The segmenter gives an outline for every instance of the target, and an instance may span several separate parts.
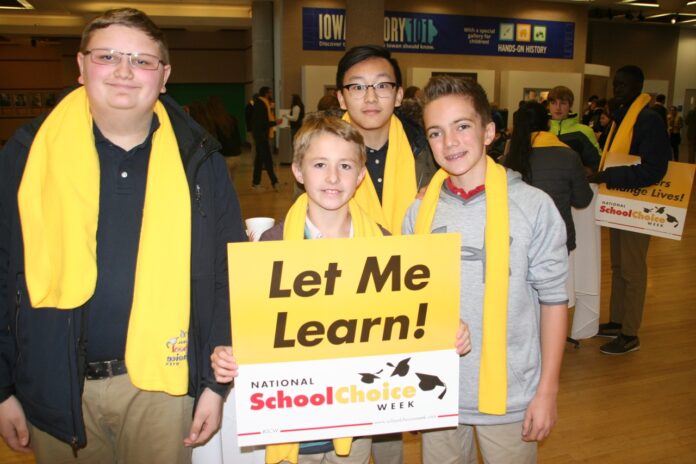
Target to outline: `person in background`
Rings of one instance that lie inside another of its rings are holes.
[[[196,121],[210,136],[215,137],[215,127],[207,107],[202,102],[198,101],[192,101],[187,105],[188,109],[188,113],[194,121]]]
[[[207,108],[214,127],[214,132],[212,133],[222,145],[221,153],[225,158],[230,176],[231,180],[234,181],[234,175],[236,170],[239,165],[241,152],[241,138],[237,120],[234,116],[230,115],[219,96],[209,96],[207,103]]]
[[[496,163],[485,154],[485,148],[493,139],[495,130],[487,97],[479,83],[447,76],[432,77],[424,89],[424,118],[427,137],[440,169],[433,177],[425,194],[410,207],[403,225],[404,234],[456,233],[461,239],[461,287],[460,318],[470,325],[472,352],[460,358],[459,427],[421,432],[423,464],[477,463],[476,443],[485,463],[536,463],[537,443],[549,435],[556,421],[559,377],[567,329],[567,297],[565,287],[568,264],[565,227],[557,209],[547,194],[523,182],[519,174]]]
[[[252,183],[252,189],[260,191],[264,190],[261,181],[262,170],[265,169],[271,182],[273,190],[280,191],[280,185],[277,177],[274,171],[270,140],[271,134],[274,127],[282,122],[282,119],[277,119],[272,110],[272,91],[270,87],[264,86],[259,90],[258,95],[254,102],[252,120],[252,131],[256,153],[254,160],[253,176]]]
[[[574,93],[566,86],[556,86],[550,90],[548,96],[551,119],[550,132],[555,135],[563,142],[579,154],[588,174],[595,171],[598,167],[600,159],[599,145],[592,129],[578,121],[577,113],[570,112],[574,101]]]
[[[693,107],[687,114],[685,118],[685,122],[687,126],[688,156],[688,163],[696,163],[696,107]]]
[[[297,94],[292,94],[291,105],[291,111],[288,117],[289,122],[291,130],[291,136],[294,140],[295,135],[299,129],[302,125],[305,115],[305,108],[300,96]]]
[[[416,86],[411,86],[405,89],[403,98],[400,106],[395,109],[395,112],[398,116],[407,118],[414,123],[422,127],[422,105],[420,100],[422,93],[421,89]]]
[[[317,105],[317,111],[324,112],[328,114],[340,116],[343,114],[339,101],[335,94],[330,93],[323,96],[319,101]]]
[[[92,20],[85,28],[77,57],[80,87],[68,93],[51,112],[22,127],[0,152],[0,435],[14,451],[33,451],[37,463],[190,463],[191,448],[207,441],[220,424],[222,397],[229,386],[215,382],[209,361],[212,347],[230,343],[227,243],[246,240],[237,199],[218,147],[174,100],[162,94],[172,70],[163,33],[144,12],[129,8],[110,10]]]
[[[593,194],[585,175],[583,167],[578,154],[560,141],[556,136],[548,132],[549,115],[540,103],[528,102],[516,113],[508,152],[503,160],[505,166],[520,173],[523,180],[547,193],[553,200],[566,226],[567,239],[566,244],[569,254],[576,248],[575,231],[570,207],[583,208],[590,204]]]
[[[670,106],[667,118],[667,127],[670,138],[670,142],[673,152],[673,160],[678,161],[679,159],[679,147],[681,143],[681,131],[683,127],[683,119],[679,114],[675,106]]]
[[[665,124],[665,127],[667,124],[667,109],[665,105],[666,101],[666,96],[663,94],[658,94],[655,98],[655,102],[652,107],[653,110],[658,113]]]
[[[603,150],[611,128],[612,120],[610,114],[604,110],[600,110],[598,122],[593,128],[593,129],[597,138],[600,149]]]
[[[597,95],[593,95],[589,97],[586,107],[583,112],[582,119],[581,123],[587,125],[592,128],[591,122],[593,118],[594,113],[597,108],[600,107],[599,101],[599,97]]]
[[[642,92],[644,74],[638,66],[628,65],[618,69],[613,80],[614,100],[620,106],[612,116],[617,128],[612,139],[607,140],[608,151],[639,156],[642,162],[634,165],[609,167],[591,176],[588,180],[596,184],[606,183],[608,188],[637,188],[646,187],[660,181],[665,175],[672,153],[666,128],[659,114],[649,107],[650,96]],[[612,283],[610,302],[610,318],[608,322],[599,324],[598,336],[614,339],[600,347],[600,353],[611,355],[621,355],[641,349],[638,334],[642,319],[647,283],[647,257],[650,235],[630,231],[610,228]]]

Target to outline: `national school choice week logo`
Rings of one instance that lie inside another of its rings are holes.
[[[166,364],[168,366],[177,366],[182,362],[187,361],[188,337],[188,331],[181,330],[179,335],[171,338],[166,341],[165,345],[167,349]]]
[[[433,391],[437,388],[443,388],[438,397],[441,401],[447,393],[447,387],[438,376],[429,374],[415,372],[411,376],[410,357],[401,360],[394,365],[390,362],[376,372],[361,372],[357,373],[362,384],[372,385],[378,380],[396,377],[402,385],[394,385],[385,380],[380,387],[372,388],[357,384],[338,386],[328,386],[322,391],[310,394],[288,395],[284,389],[279,389],[270,396],[260,392],[252,394],[250,398],[251,410],[298,408],[310,406],[321,406],[337,404],[370,403],[375,403],[378,410],[411,408],[418,390],[426,392]],[[314,385],[314,378],[251,381],[251,389],[284,386],[299,386]],[[414,377],[418,379],[418,385],[414,385],[415,381]]]
[[[599,213],[624,217],[628,217],[642,221],[651,226],[664,227],[668,224],[673,224],[673,228],[679,227],[679,222],[677,218],[667,212],[667,207],[663,206],[657,206],[649,208],[641,208],[642,210],[636,210],[628,208],[624,205],[619,203],[608,202],[604,204],[599,207]]]

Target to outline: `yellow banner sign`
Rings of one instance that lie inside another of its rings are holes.
[[[237,361],[242,364],[300,361],[452,349],[459,317],[460,255],[460,238],[456,233],[415,236],[238,243],[228,244],[231,317],[234,351]]]

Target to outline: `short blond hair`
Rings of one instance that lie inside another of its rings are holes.
[[[293,163],[299,166],[302,162],[306,153],[309,149],[314,138],[322,134],[329,134],[334,135],[354,145],[359,159],[360,165],[364,167],[366,160],[366,151],[364,141],[360,132],[350,124],[337,116],[319,113],[315,114],[309,114],[305,119],[302,126],[298,131],[294,138],[293,145],[294,152],[293,157]]]

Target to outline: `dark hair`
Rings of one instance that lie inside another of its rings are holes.
[[[620,73],[630,76],[634,81],[642,86],[644,82],[644,74],[642,70],[638,66],[632,65],[627,65],[622,67],[617,70],[617,74]]]
[[[109,10],[92,20],[84,29],[81,37],[80,50],[83,53],[87,51],[88,44],[95,30],[103,29],[113,25],[119,25],[138,30],[146,34],[150,38],[157,43],[161,54],[160,58],[164,64],[169,64],[169,56],[167,43],[163,33],[145,13],[139,10],[132,8],[122,8]]]
[[[333,94],[327,94],[322,97],[319,101],[317,105],[317,110],[319,111],[340,110],[340,104],[338,98]]]
[[[206,106],[201,102],[197,101],[193,101],[188,104],[189,110],[189,115],[202,127],[211,135],[215,134],[215,126]]]
[[[227,137],[231,137],[234,132],[238,130],[236,118],[233,118],[227,111],[220,97],[215,95],[208,97],[207,104],[207,111],[212,123],[221,133]]]
[[[542,104],[532,101],[528,102],[514,114],[513,125],[513,130],[510,142],[509,152],[506,156],[505,165],[509,168],[521,173],[524,181],[528,183],[532,183],[532,177],[530,159],[532,152],[532,144],[531,133],[536,132],[547,131],[550,117],[549,114]]]
[[[260,88],[258,92],[259,97],[265,97],[269,94],[271,89],[267,86],[264,86]]]
[[[405,89],[403,98],[406,99],[413,99],[417,98],[417,93],[420,89],[419,87],[415,86],[409,86],[409,87]]]
[[[663,94],[658,94],[655,98],[656,102],[665,103],[666,99],[666,96]]]
[[[431,102],[441,97],[451,95],[467,97],[471,99],[475,110],[481,119],[484,126],[492,121],[492,117],[491,108],[485,90],[476,82],[466,79],[444,75],[430,78],[423,90],[423,107],[425,108]]]
[[[387,60],[393,69],[397,86],[401,88],[402,82],[402,78],[400,69],[397,60],[391,57],[391,53],[384,47],[376,45],[366,45],[362,46],[357,46],[352,48],[345,53],[339,62],[337,69],[336,80],[336,89],[343,89],[343,80],[348,70],[355,65],[369,59],[376,58],[381,58]]]
[[[296,105],[301,107],[303,108],[304,106],[300,96],[297,94],[292,94],[291,99],[291,105],[290,103],[291,108]]]

